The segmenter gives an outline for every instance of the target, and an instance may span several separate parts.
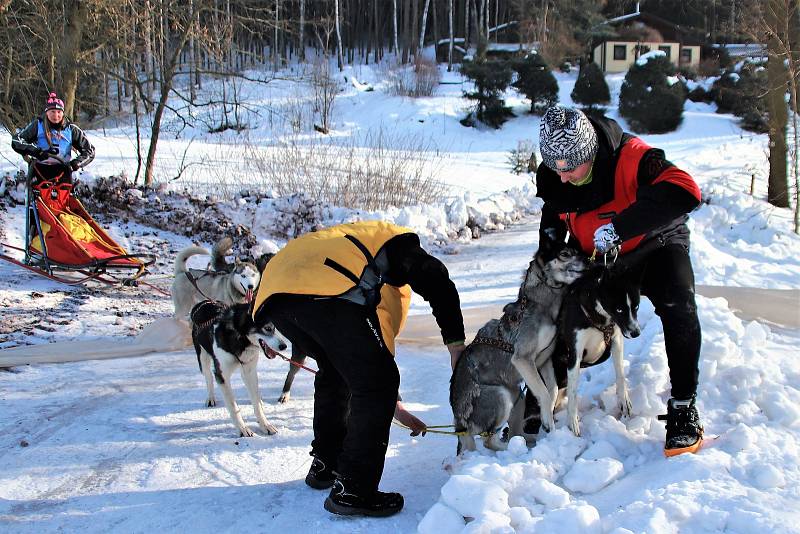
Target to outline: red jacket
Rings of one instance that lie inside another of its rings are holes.
[[[680,242],[688,245],[688,229],[685,224],[686,214],[699,204],[701,196],[700,189],[690,175],[665,159],[663,151],[651,147],[639,138],[624,133],[613,119],[599,119],[591,121],[598,134],[599,147],[593,168],[591,183],[580,186],[561,182],[557,174],[542,164],[537,172],[537,195],[544,200],[540,232],[550,238],[563,239],[568,231],[573,245],[578,247],[588,254],[593,253],[593,234],[599,226],[612,222],[623,243],[621,253],[626,254],[648,240],[657,238],[664,242]]]

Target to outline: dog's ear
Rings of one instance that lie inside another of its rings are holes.
[[[274,253],[264,253],[255,260],[255,263],[258,269],[259,273],[263,273],[264,270],[269,262],[275,255]]]

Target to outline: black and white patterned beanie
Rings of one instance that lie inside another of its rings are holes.
[[[598,149],[597,135],[594,128],[584,113],[578,110],[557,105],[549,108],[541,119],[540,128],[540,150],[543,164],[556,171],[569,171],[594,158]]]

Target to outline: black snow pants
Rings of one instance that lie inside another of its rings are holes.
[[[383,341],[377,315],[374,309],[336,298],[316,298],[299,295],[274,295],[267,304],[266,313],[277,329],[303,353],[315,358],[320,369],[315,378],[312,454],[320,458],[341,476],[351,480],[366,491],[377,490],[382,475],[392,419],[398,395],[400,376],[393,356]]]
[[[698,386],[699,364],[701,345],[701,332],[695,300],[695,283],[688,245],[681,243],[672,243],[656,247],[645,254],[639,255],[633,252],[629,261],[625,255],[618,260],[631,270],[629,276],[641,276],[641,293],[651,301],[662,323],[670,376],[672,397],[685,400],[695,394]]]

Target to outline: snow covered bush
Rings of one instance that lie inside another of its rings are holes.
[[[717,105],[717,113],[732,113],[741,119],[740,125],[743,129],[760,133],[764,133],[768,131],[767,105],[764,96],[767,92],[768,84],[766,71],[762,66],[745,61],[740,67],[738,71],[733,69],[726,70],[714,83],[710,92],[711,97]]]
[[[394,96],[415,97],[428,97],[434,94],[441,78],[437,63],[431,59],[418,55],[415,59],[413,69],[406,65],[399,64],[390,66],[384,70],[384,74],[389,83],[387,92]]]
[[[531,113],[541,115],[549,107],[558,102],[558,84],[549,67],[542,57],[537,53],[530,53],[524,58],[514,61],[512,65],[518,76],[516,81],[512,85],[531,101]]]
[[[528,139],[517,141],[517,147],[509,151],[507,160],[513,173],[518,175],[526,172],[531,173],[535,173],[538,166],[536,154],[537,147],[535,143]]]
[[[639,133],[663,133],[675,130],[681,123],[683,119],[682,115],[686,92],[684,85],[678,81],[675,67],[667,58],[663,51],[652,51],[641,56],[630,68],[626,75],[620,92],[619,105],[620,114],[625,118],[633,131]]]
[[[576,103],[586,107],[585,111],[590,112],[609,103],[611,99],[609,89],[602,71],[600,67],[594,62],[585,62],[580,71],[571,95],[572,100]]]

